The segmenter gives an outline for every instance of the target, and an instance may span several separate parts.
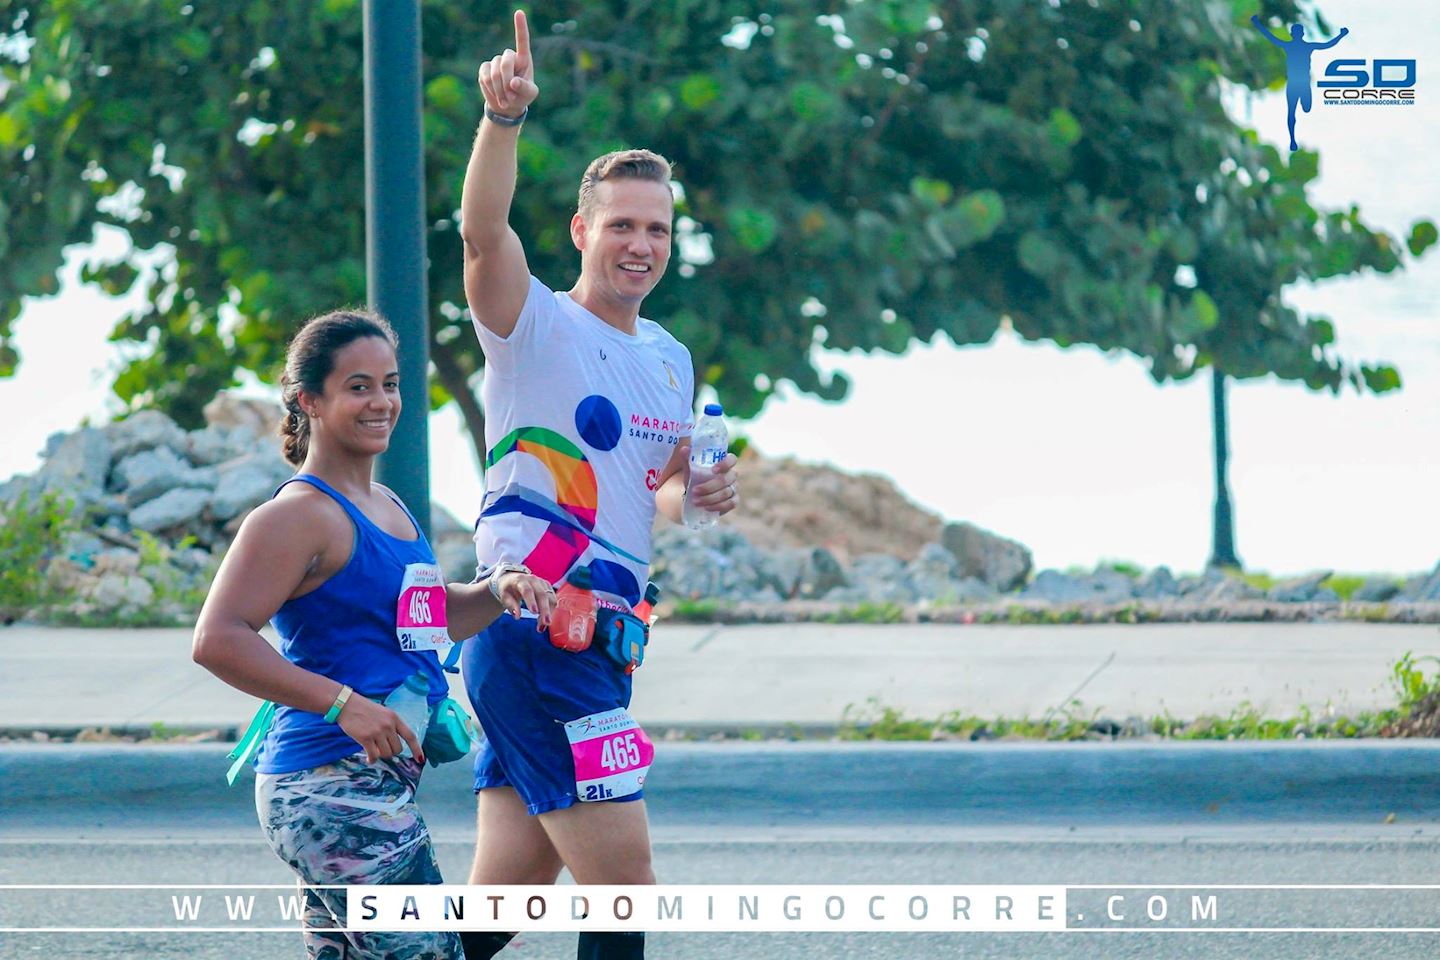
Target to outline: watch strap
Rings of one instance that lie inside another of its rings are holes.
[[[524,123],[528,115],[528,105],[518,117],[511,117],[501,114],[495,113],[488,104],[484,106],[484,116],[494,124],[504,127],[519,127]]]

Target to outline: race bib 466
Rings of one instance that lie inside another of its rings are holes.
[[[396,632],[400,648],[405,651],[442,650],[450,646],[446,613],[444,581],[438,565],[431,563],[413,563],[406,566],[397,607]]]

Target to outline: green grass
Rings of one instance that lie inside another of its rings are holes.
[[[1440,696],[1440,657],[1417,657],[1408,652],[1391,665],[1390,683],[1398,702],[1394,708],[1340,715],[1327,708],[1322,714],[1303,707],[1298,716],[1277,718],[1264,715],[1247,701],[1225,715],[1204,715],[1188,721],[1166,714],[1144,719],[1143,727],[1161,739],[1199,741],[1378,738],[1386,728],[1394,726],[1418,708]],[[846,705],[837,735],[844,740],[871,741],[916,741],[999,738],[1051,741],[1084,740],[1102,711],[1086,708],[1078,699],[1038,720],[1027,718],[984,718],[953,711],[934,718],[906,717],[903,712],[872,699],[862,705]]]
[[[670,618],[679,621],[694,621],[703,622],[713,620],[722,609],[721,602],[711,599],[695,599],[677,598],[673,602]]]
[[[905,610],[898,605],[889,602],[877,603],[867,601],[844,607],[826,619],[830,622],[840,623],[885,624],[902,623],[905,618]]]
[[[1238,578],[1253,588],[1269,592],[1280,580],[1266,572],[1260,571],[1227,570],[1227,573]]]

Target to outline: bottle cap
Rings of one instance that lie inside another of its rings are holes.
[[[721,404],[715,403],[705,405],[703,413],[708,416],[723,416],[723,408]]]
[[[660,590],[654,582],[649,582],[646,587],[643,600],[647,603],[653,605],[658,602],[660,594]]]
[[[570,572],[566,579],[569,584],[578,588],[589,590],[592,586],[591,572],[588,566],[579,566]]]

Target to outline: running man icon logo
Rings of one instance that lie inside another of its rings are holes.
[[[1293,24],[1290,29],[1291,40],[1285,41],[1276,37],[1261,23],[1259,15],[1251,16],[1251,23],[1268,40],[1285,52],[1287,80],[1286,91],[1288,109],[1287,120],[1290,137],[1290,151],[1299,149],[1295,137],[1296,110],[1297,104],[1307,113],[1312,109],[1312,86],[1310,70],[1311,55],[1314,51],[1331,48],[1348,35],[1348,28],[1342,28],[1337,36],[1324,43],[1314,43],[1303,40],[1305,31],[1302,24]]]

